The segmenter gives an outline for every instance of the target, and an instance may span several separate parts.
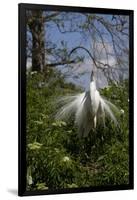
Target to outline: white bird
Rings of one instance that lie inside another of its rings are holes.
[[[75,119],[75,123],[78,128],[78,136],[81,137],[87,137],[89,133],[92,129],[96,129],[97,123],[100,120],[105,126],[105,117],[108,116],[117,126],[117,121],[115,115],[113,114],[119,112],[117,108],[117,107],[100,95],[100,94],[96,87],[96,82],[94,74],[92,70],[90,81],[90,85],[89,90],[77,95],[72,96],[68,96],[60,98],[59,101],[63,105],[57,113],[55,118],[57,119],[55,120],[67,120],[74,115]]]

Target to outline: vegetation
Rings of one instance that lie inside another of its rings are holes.
[[[100,124],[95,131],[93,129],[87,138],[77,138],[77,127],[74,127],[73,116],[70,121],[56,121],[54,118],[56,112],[58,108],[58,104],[55,103],[60,96],[79,92],[81,89],[70,83],[66,83],[62,75],[54,69],[48,69],[45,77],[42,73],[36,72],[29,72],[27,75],[27,132],[26,140],[27,144],[26,148],[27,152],[27,190],[34,190],[66,188],[85,187],[104,185],[113,185],[128,184],[129,172],[128,159],[128,82],[127,80],[118,84],[110,83],[109,87],[104,88],[99,92],[117,106],[121,112],[120,116],[118,116],[119,127],[116,128],[112,122],[107,119],[105,128]]]

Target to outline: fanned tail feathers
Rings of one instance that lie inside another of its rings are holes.
[[[105,117],[107,116],[111,118],[111,119],[114,123],[116,126],[118,124],[117,120],[115,116],[116,113],[119,113],[119,111],[115,105],[108,101],[98,93],[98,104],[94,105],[91,101],[90,94],[89,92],[85,92],[74,96],[69,96],[60,98],[59,103],[63,104],[63,105],[57,113],[55,117],[56,120],[67,120],[73,115],[75,118],[75,124],[77,125],[78,129],[78,133],[79,137],[84,136],[82,137],[87,137],[92,128],[96,128],[96,124],[93,123],[98,123],[100,117],[102,120],[104,124],[105,122]],[[96,109],[96,114],[95,112]]]

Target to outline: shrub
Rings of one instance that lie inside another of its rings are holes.
[[[128,154],[128,80],[125,81],[116,85],[112,83],[109,87],[103,89],[99,92],[117,106],[121,112],[120,116],[118,116],[119,126],[116,128],[113,123],[108,120],[106,122],[106,127],[104,127],[100,124],[96,130],[92,130],[88,137],[79,139],[77,136],[77,127],[75,127],[73,117],[69,122],[59,121],[55,121],[54,115],[58,106],[53,102],[60,96],[75,93],[81,90],[72,84],[66,83],[60,73],[49,69],[49,76],[45,77],[42,73],[28,73],[27,78],[27,132],[26,139],[27,147],[26,145],[27,159],[27,190],[63,188],[86,187],[100,185],[128,184],[129,169],[128,162],[129,161]]]

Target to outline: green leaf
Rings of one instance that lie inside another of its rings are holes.
[[[40,149],[42,145],[43,144],[37,143],[39,142],[36,142],[28,144],[28,148],[31,150],[33,150]]]

